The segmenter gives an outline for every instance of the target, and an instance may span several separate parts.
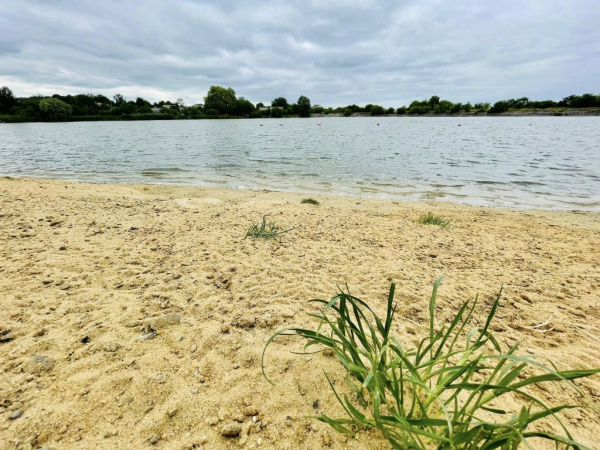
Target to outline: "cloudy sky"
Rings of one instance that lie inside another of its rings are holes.
[[[489,101],[524,96],[534,99],[559,99],[572,93],[600,92],[600,0],[283,0],[205,1],[183,0],[0,0],[0,85],[8,85],[18,96],[87,93],[112,95],[118,92],[131,99],[139,95],[151,100],[183,98],[187,104],[200,102],[211,84],[234,87],[237,94],[256,102],[267,102],[280,95],[294,100],[306,94],[314,103],[330,106],[372,103],[395,107],[436,94],[454,101]]]

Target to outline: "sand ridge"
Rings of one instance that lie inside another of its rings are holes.
[[[375,433],[360,432],[356,439],[337,435],[329,428],[304,417],[322,412],[343,416],[322,374],[325,369],[341,387],[344,374],[334,359],[325,355],[293,355],[303,343],[291,340],[276,341],[267,354],[267,371],[277,386],[270,386],[261,374],[260,359],[265,341],[277,330],[291,325],[314,326],[309,298],[329,298],[344,284],[382,313],[391,280],[398,281],[396,337],[411,343],[427,328],[427,303],[435,278],[445,275],[438,302],[439,316],[448,320],[462,302],[480,293],[478,317],[484,318],[492,298],[503,284],[504,294],[494,327],[504,345],[522,340],[522,349],[550,357],[562,368],[600,367],[600,214],[476,208],[444,203],[411,203],[318,195],[321,206],[300,205],[303,195],[187,187],[79,184],[44,180],[0,179],[0,335],[10,337],[0,344],[0,441],[9,449],[49,447],[61,449],[161,448],[170,449],[279,448],[283,449],[344,448],[387,449],[388,445]],[[597,406],[600,395],[599,377],[576,382],[584,396],[551,384],[535,393],[551,403],[574,402]],[[564,415],[576,438],[595,449],[600,431],[600,414],[592,410],[573,410]],[[290,231],[281,243],[243,239],[245,228],[265,215]],[[453,223],[448,230],[417,224],[418,215],[430,211],[446,215]],[[548,321],[542,332],[530,327]]]

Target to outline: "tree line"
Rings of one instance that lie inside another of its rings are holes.
[[[63,96],[56,94],[51,97],[36,96],[25,98],[17,98],[9,88],[5,86],[0,89],[0,121],[9,122],[44,121],[107,120],[154,120],[218,118],[257,118],[268,117],[277,118],[295,116],[302,117],[333,114],[346,116],[359,115],[439,115],[469,113],[484,113],[495,114],[513,110],[561,108],[587,108],[600,107],[600,96],[592,94],[572,95],[557,101],[552,100],[536,101],[524,97],[517,99],[502,100],[494,103],[454,103],[436,96],[423,100],[415,100],[407,106],[385,108],[381,105],[369,104],[362,107],[355,104],[334,108],[326,108],[319,105],[312,105],[309,97],[301,96],[293,104],[283,97],[276,97],[269,106],[262,103],[254,104],[242,96],[238,97],[232,87],[211,86],[202,104],[186,105],[182,99],[171,101],[150,102],[140,97],[135,100],[126,100],[123,95],[117,94],[111,99],[103,95],[85,94]]]

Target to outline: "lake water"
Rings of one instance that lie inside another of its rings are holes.
[[[477,205],[524,208],[600,210],[600,117],[535,117],[409,118],[340,118],[111,122],[0,124],[0,174],[5,175],[94,182],[178,184],[391,198],[413,200],[441,200]]]

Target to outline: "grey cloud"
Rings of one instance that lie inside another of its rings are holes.
[[[303,93],[317,103],[334,106],[352,103],[376,103],[395,107],[434,94],[457,101],[488,101],[526,95],[536,99],[559,98],[574,93],[599,92],[597,81],[600,77],[600,2],[594,0],[567,2],[560,0],[506,0],[497,2],[424,0],[382,1],[370,0],[256,1],[131,0],[127,2],[75,0],[0,0],[0,84],[7,84],[19,95],[92,92],[111,95],[119,91],[129,97],[140,95],[152,100],[182,97],[189,103],[201,101],[211,83],[229,86],[253,101],[269,101],[280,94],[293,101]]]

